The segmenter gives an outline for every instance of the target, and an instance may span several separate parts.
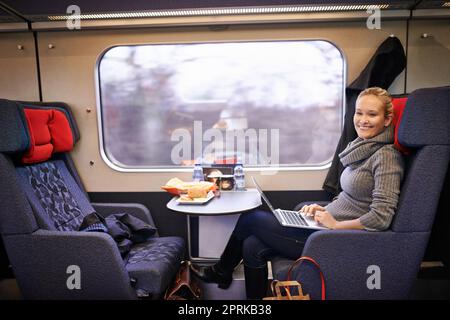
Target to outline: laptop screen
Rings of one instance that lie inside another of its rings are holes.
[[[266,202],[269,207],[271,211],[275,211],[275,210],[268,199],[263,192],[261,188],[254,177],[252,177],[253,182],[256,188],[265,202]]]

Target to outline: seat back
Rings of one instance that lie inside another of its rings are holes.
[[[85,193],[69,168],[71,163],[64,161],[69,156],[58,153],[70,151],[79,136],[78,130],[69,108],[61,105],[54,108],[46,105],[38,106],[28,103],[22,104],[14,101],[0,100],[0,120],[2,129],[0,143],[0,176],[3,181],[0,192],[0,198],[3,204],[0,215],[0,233],[5,234],[29,234],[38,229],[68,231],[77,230],[84,216],[94,211]]]
[[[417,89],[409,96],[398,130],[398,139],[401,144],[411,150],[410,154],[405,157],[406,168],[397,211],[391,226],[393,232],[430,232],[432,227],[435,215],[450,159],[450,87]]]
[[[1,205],[0,210],[0,232],[2,235],[13,234],[29,234],[38,229],[38,227],[31,208],[21,187],[16,174],[13,159],[17,154],[24,153],[30,148],[31,142],[23,109],[16,102],[2,99],[0,101],[0,201]]]
[[[65,231],[73,231],[77,230],[86,215],[94,211],[88,199],[70,174],[63,160],[53,160],[31,165],[15,167],[19,178],[19,182],[25,193],[32,207],[38,225],[41,229]]]

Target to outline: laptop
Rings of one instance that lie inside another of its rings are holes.
[[[288,227],[302,228],[322,230],[327,228],[315,221],[313,217],[307,217],[296,211],[278,209],[274,209],[274,208],[264,193],[254,177],[252,177],[253,182],[255,186],[259,193],[281,225]]]

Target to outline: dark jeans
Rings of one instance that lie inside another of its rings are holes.
[[[240,216],[233,232],[234,236],[243,242],[243,254],[244,264],[253,268],[262,268],[273,255],[279,254],[288,258],[293,259],[300,257],[307,239],[315,230],[287,227],[281,225],[271,212],[259,210],[253,210]]]

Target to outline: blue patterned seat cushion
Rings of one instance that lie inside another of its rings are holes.
[[[184,256],[184,239],[177,237],[154,237],[143,243],[134,245],[126,259],[126,269],[131,277],[137,280],[135,288],[144,290],[153,296],[160,297],[164,290],[165,290],[176,273]]]
[[[41,228],[46,229],[64,231],[70,231],[77,230],[83,220],[84,216],[94,211],[87,198],[68,171],[63,161],[59,160],[55,160],[16,168],[21,183],[33,208],[37,222]]]

